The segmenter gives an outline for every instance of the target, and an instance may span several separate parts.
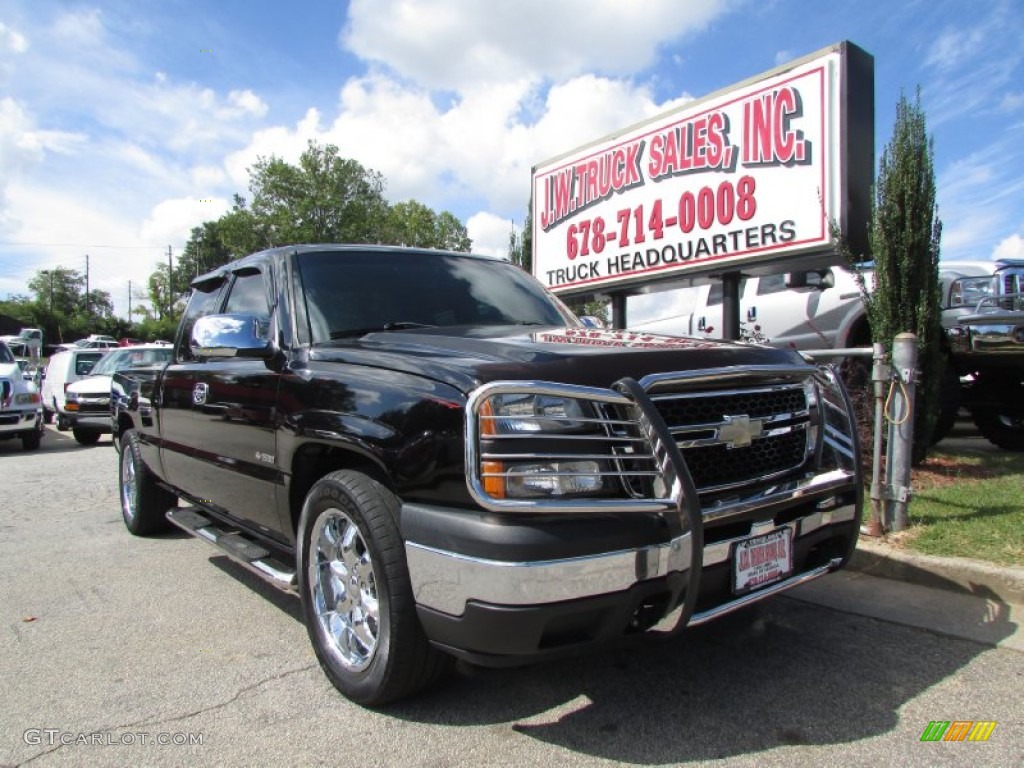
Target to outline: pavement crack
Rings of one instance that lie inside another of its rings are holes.
[[[316,663],[311,663],[305,666],[281,672],[243,687],[236,692],[233,696],[222,702],[199,708],[191,712],[177,716],[150,721],[144,721],[120,727],[131,727],[136,725],[151,726],[157,726],[184,720],[203,714],[222,709],[230,705],[246,694],[263,686],[309,670],[316,667]],[[118,730],[117,726],[109,730]]]
[[[206,706],[200,707],[192,711],[170,717],[154,719],[146,719],[80,731],[83,734],[110,733],[132,728],[161,726],[181,721],[228,707],[246,694],[264,686],[307,671],[316,667],[314,662],[301,667],[283,671],[242,687],[226,700]],[[55,744],[15,765],[16,768],[27,765],[42,757],[52,754],[65,747],[74,746],[73,740],[68,743]]]

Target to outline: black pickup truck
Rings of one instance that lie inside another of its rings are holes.
[[[346,697],[376,706],[409,695],[441,677],[454,658],[491,666],[523,664],[645,632],[672,633],[704,622],[843,566],[857,544],[862,486],[852,411],[844,389],[830,369],[810,366],[795,352],[753,345],[587,328],[526,272],[502,260],[464,254],[374,246],[320,245],[284,247],[251,255],[198,278],[166,367],[118,373],[112,405],[115,437],[120,447],[120,499],[125,524],[136,536],[155,533],[174,523],[301,600],[309,635],[325,674]]]

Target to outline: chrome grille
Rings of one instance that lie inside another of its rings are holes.
[[[700,493],[719,491],[761,479],[769,479],[799,468],[807,458],[812,447],[809,441],[810,411],[807,394],[802,383],[736,388],[723,391],[672,392],[653,395],[652,399],[676,440]]]
[[[99,414],[108,414],[110,410],[109,405],[109,398],[94,398],[79,401],[79,413],[92,415]]]

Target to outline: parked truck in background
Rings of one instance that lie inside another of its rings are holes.
[[[832,571],[846,563],[857,543],[862,484],[851,404],[833,370],[812,365],[791,350],[586,327],[529,274],[503,260],[457,253],[350,245],[285,247],[255,254],[197,278],[168,365],[115,373],[112,421],[120,448],[120,505],[125,524],[134,535],[150,535],[172,522],[301,600],[308,634],[324,672],[344,696],[374,706],[408,695],[438,679],[454,657],[490,667],[522,664],[649,632],[681,631]]]
[[[957,409],[967,408],[980,432],[993,443],[1008,450],[1024,451],[1024,297],[1024,259],[941,262],[942,321],[948,343],[948,358],[953,385],[945,390],[936,439],[951,429]],[[740,289],[740,320],[746,330],[763,336],[770,345],[803,350],[829,350],[870,346],[871,333],[855,275],[850,269],[836,267],[821,271],[778,274],[743,279]],[[688,288],[691,312],[680,318],[679,332],[710,338],[722,336],[722,293],[720,283]],[[870,289],[870,272],[864,273]]]

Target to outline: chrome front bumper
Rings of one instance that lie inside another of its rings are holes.
[[[419,605],[451,616],[462,616],[469,601],[499,606],[522,606],[564,602],[624,591],[643,581],[690,569],[690,532],[663,544],[558,560],[515,562],[481,559],[407,541],[406,553],[415,599]],[[703,569],[728,562],[733,545],[748,536],[787,526],[793,529],[793,543],[821,529],[854,521],[858,512],[855,503],[832,506],[837,494],[853,491],[854,475],[840,470],[775,487],[752,498],[703,510],[704,520],[724,518],[754,509],[789,508],[795,503],[804,503],[809,513],[780,525],[761,524],[742,536],[707,544],[703,549]],[[742,605],[807,580],[808,574],[795,573],[792,578],[736,600]],[[832,570],[835,566],[816,569],[815,577]],[[690,623],[708,620],[698,613]],[[715,609],[716,616],[725,606]]]

